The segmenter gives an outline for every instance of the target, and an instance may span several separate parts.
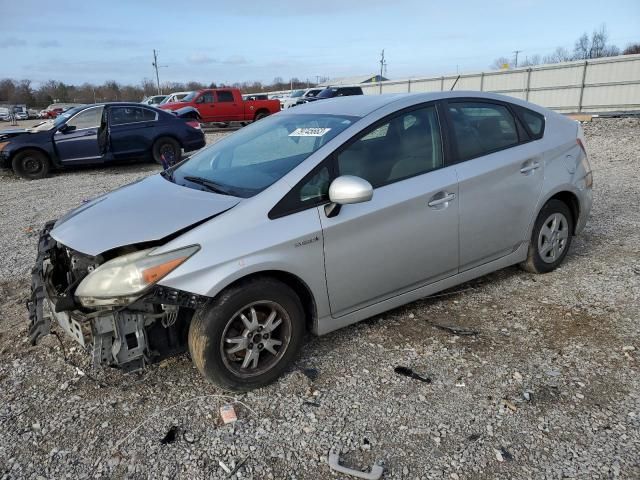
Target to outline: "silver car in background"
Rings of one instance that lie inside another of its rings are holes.
[[[92,200],[43,229],[32,279],[33,291],[29,306],[32,342],[48,332],[53,319],[91,353],[95,363],[134,370],[188,348],[198,369],[213,382],[230,390],[247,390],[265,385],[277,378],[295,358],[307,330],[320,335],[517,263],[529,272],[544,273],[555,269],[567,255],[572,237],[583,230],[591,208],[592,176],[579,123],[519,99],[478,92],[440,92],[436,93],[347,97],[302,105],[257,122],[204,149],[172,168]]]

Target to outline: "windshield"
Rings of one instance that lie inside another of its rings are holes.
[[[30,129],[32,131],[45,131],[60,127],[60,126],[76,113],[80,111],[86,107],[76,107],[68,110],[59,114],[55,119],[48,120]]]
[[[292,92],[290,96],[290,97],[295,98],[300,97],[304,94],[304,90],[297,90],[293,92]]]
[[[193,188],[206,189],[239,197],[247,198],[257,194],[277,181],[337,135],[357,121],[357,117],[329,115],[300,114],[269,117],[244,128],[213,145],[200,151],[178,166],[172,173],[172,180],[179,184]]]
[[[198,92],[196,91],[192,91],[182,98],[183,103],[184,102],[190,102],[197,96]]]
[[[318,99],[319,98],[331,98],[337,93],[338,89],[336,88],[328,88],[324,90],[323,90],[317,94]]]

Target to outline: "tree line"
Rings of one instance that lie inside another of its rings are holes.
[[[107,81],[101,85],[86,83],[79,85],[74,85],[54,80],[50,80],[34,87],[32,81],[27,79],[19,80],[6,78],[0,80],[0,102],[7,102],[11,104],[25,104],[30,107],[37,108],[44,108],[53,103],[92,103],[118,101],[141,101],[144,97],[157,94],[158,90],[156,83],[150,79],[145,79],[136,85],[123,84],[113,80]],[[250,82],[239,82],[228,84],[212,82],[208,84],[193,81],[184,83],[178,82],[166,82],[160,85],[163,93],[168,93],[180,91],[190,91],[205,88],[231,87],[238,88],[244,93],[253,93],[284,90],[305,88],[314,84],[295,78],[285,82],[281,77],[277,77],[270,83],[264,84],[258,81]]]
[[[539,54],[527,55],[524,59],[515,57],[510,59],[504,56],[495,59],[490,68],[497,70],[540,65],[541,64],[551,64],[569,61],[580,60],[585,60],[604,57],[610,57],[614,56],[636,54],[640,53],[640,43],[634,43],[630,44],[622,51],[615,45],[609,43],[609,35],[604,24],[598,29],[593,31],[591,35],[585,32],[576,40],[572,51],[562,46],[557,47],[552,54],[541,56]]]

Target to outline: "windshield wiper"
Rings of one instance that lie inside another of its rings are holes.
[[[191,176],[185,176],[184,179],[193,183],[195,183],[203,186],[212,192],[232,196],[230,192],[218,184],[210,180],[201,177]]]

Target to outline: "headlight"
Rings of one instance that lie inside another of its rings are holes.
[[[196,245],[165,253],[153,254],[155,248],[138,251],[115,258],[101,265],[83,279],[77,288],[75,294],[82,305],[86,307],[126,305],[134,301],[142,295],[147,288],[153,285],[191,257],[200,247]]]

